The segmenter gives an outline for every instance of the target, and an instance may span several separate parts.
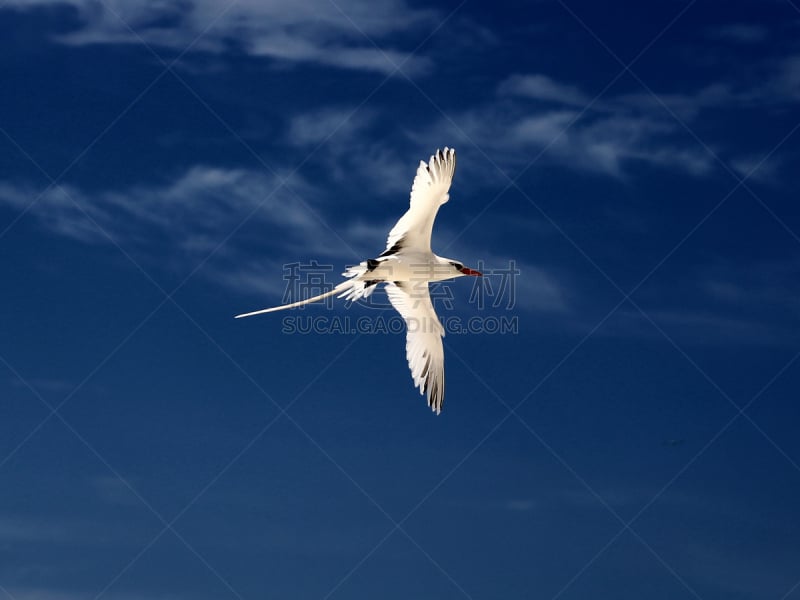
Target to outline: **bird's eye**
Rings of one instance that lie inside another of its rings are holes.
[[[455,262],[451,263],[456,269],[460,271],[463,270],[464,266],[463,264]]]

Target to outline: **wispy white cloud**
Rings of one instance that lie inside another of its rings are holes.
[[[538,507],[538,503],[533,500],[510,500],[504,504],[504,508],[510,511],[519,512],[526,512],[534,510]]]
[[[453,115],[452,119],[443,119],[434,127],[442,139],[456,139],[459,144],[475,143],[492,156],[495,161],[505,165],[526,165],[541,154],[541,163],[560,164],[570,168],[618,177],[625,177],[629,165],[638,162],[700,175],[707,173],[713,164],[711,159],[701,148],[676,141],[674,137],[679,130],[679,125],[662,117],[640,116],[626,110],[609,114],[590,112],[583,114],[573,108],[547,109],[516,102],[509,105],[490,104]]]
[[[767,82],[764,88],[766,95],[773,98],[783,98],[796,101],[800,98],[800,54],[795,54],[779,60],[776,64],[773,78]]]
[[[8,586],[7,590],[11,600],[84,600],[88,597],[96,596],[96,590],[75,590],[66,588],[39,586]],[[102,595],[104,599],[111,600],[180,600],[182,596],[171,594],[154,594],[148,590],[140,593],[130,592],[120,592],[112,589]]]
[[[331,145],[339,145],[345,142],[351,143],[360,136],[372,121],[372,113],[367,109],[356,111],[350,107],[337,107],[327,106],[317,110],[313,110],[295,115],[290,120],[286,141],[290,146],[305,147],[313,147],[322,143],[330,141]]]
[[[738,81],[731,80],[714,82],[695,90],[675,92],[663,92],[655,89],[657,97],[645,90],[629,94],[624,94],[598,103],[598,110],[631,110],[639,114],[655,114],[669,110],[689,123],[700,117],[703,111],[722,109],[749,109],[782,108],[792,104],[800,97],[800,54],[787,54],[782,56],[768,58],[758,63]]]
[[[44,542],[55,543],[68,541],[77,533],[75,527],[42,519],[36,519],[18,516],[0,516],[0,544]]]
[[[525,262],[514,261],[520,273],[515,279],[515,306],[523,310],[538,311],[554,313],[568,313],[571,308],[569,301],[569,291],[563,278],[558,277],[553,273],[542,267]]]
[[[649,116],[653,118],[661,118],[669,116],[671,112],[687,122],[691,122],[699,116],[702,111],[709,109],[722,108],[741,102],[741,94],[734,92],[730,84],[715,82],[690,92],[659,92],[655,95],[645,90],[620,95],[602,100],[598,105],[598,109],[611,112],[627,112],[639,116]]]
[[[430,69],[431,63],[427,58],[391,47],[376,49],[363,34],[381,43],[388,38],[416,32],[421,27],[435,27],[438,13],[432,9],[412,7],[403,0],[380,0],[367,4],[351,0],[338,0],[336,4],[325,0],[298,0],[291,2],[272,0],[239,0],[235,2],[217,2],[213,0],[188,0],[181,2],[140,2],[133,0],[8,0],[4,5],[22,9],[48,4],[69,4],[77,13],[83,27],[58,37],[62,43],[76,45],[99,44],[136,44],[143,40],[153,46],[171,48],[181,51],[194,42],[196,50],[219,54],[233,46],[250,54],[293,62],[313,63],[351,69],[391,73],[397,63],[405,62],[404,71],[417,74]]]
[[[759,308],[766,309],[768,313],[786,312],[800,320],[800,308],[795,301],[800,294],[800,261],[788,259],[780,259],[755,260],[745,262],[716,264],[711,266],[698,267],[692,277],[697,293],[731,308],[742,310]],[[774,224],[775,230],[780,232],[780,225]]]
[[[764,156],[754,155],[745,155],[731,159],[730,166],[741,176],[762,183],[776,182],[778,175],[778,170],[782,163],[780,159],[774,157],[770,157],[764,161]]]
[[[755,81],[751,79],[735,82],[717,81],[691,91],[655,91],[641,90],[596,98],[576,85],[558,80],[541,73],[511,75],[499,83],[496,100],[452,114],[421,132],[411,133],[416,140],[435,131],[439,138],[456,140],[460,144],[475,143],[502,165],[527,164],[542,152],[541,162],[561,164],[572,168],[624,178],[635,163],[646,164],[699,176],[712,172],[716,159],[685,130],[710,111],[722,109],[782,109],[800,98],[800,54],[762,61],[759,67],[762,76]],[[716,155],[726,155],[728,149],[719,140],[708,140]],[[734,168],[747,168],[747,157],[736,157]],[[768,173],[766,165],[760,176],[775,176],[776,162]]]
[[[58,544],[82,546],[105,546],[111,543],[118,545],[139,544],[146,533],[138,532],[123,525],[100,521],[96,519],[88,519],[55,515],[19,514],[0,514],[0,547],[23,544],[35,545],[40,544],[49,545]]]
[[[24,389],[28,389],[27,385],[30,384],[35,390],[41,394],[65,394],[73,390],[76,384],[70,381],[55,379],[28,379],[24,382],[15,377],[8,379],[13,387]]]
[[[399,216],[406,206],[402,199],[407,198],[416,170],[416,162],[403,155],[395,145],[385,143],[375,132],[380,125],[375,111],[360,108],[355,115],[353,107],[326,107],[295,115],[290,121],[285,141],[287,145],[308,151],[322,144],[316,153],[315,162],[324,166],[325,177],[347,189],[358,189],[360,202],[375,202],[382,198],[395,198],[399,200],[396,208]]]
[[[7,588],[11,598],[14,600],[78,600],[84,598],[88,595],[77,591],[70,591],[65,589],[44,587],[13,587]]]
[[[763,25],[748,23],[732,23],[713,27],[708,30],[709,37],[713,39],[728,41],[740,44],[753,44],[762,42],[766,40],[769,34],[769,29]]]
[[[92,479],[90,483],[100,498],[107,503],[120,506],[141,506],[141,501],[128,486],[120,478],[112,476],[103,476]]]
[[[529,74],[527,75],[513,75],[501,83],[498,91],[502,94],[521,96],[544,101],[554,102],[558,104],[573,105],[580,107],[587,105],[591,99],[577,87],[558,82],[543,74]]]
[[[210,250],[217,241],[218,234],[232,227],[249,212],[255,210],[257,219],[302,232],[315,227],[314,217],[281,183],[280,178],[249,170],[195,166],[178,175],[175,179],[163,184],[140,184],[127,189],[90,192],[69,184],[49,188],[33,206],[32,213],[48,228],[59,234],[86,242],[107,241],[103,229],[114,239],[123,242],[136,241],[142,229],[155,230],[168,235],[188,252]],[[24,208],[40,194],[30,186],[0,182],[0,202],[18,208]],[[295,177],[290,185],[301,194],[310,190],[303,181]],[[102,230],[91,221],[99,224]]]
[[[185,273],[214,251],[215,257],[202,272],[237,290],[250,289],[258,274],[270,269],[279,276],[285,257],[348,256],[353,253],[314,206],[317,190],[295,174],[285,188],[280,177],[253,170],[220,168],[199,165],[179,173],[171,180],[161,183],[140,184],[122,189],[91,191],[72,185],[49,188],[29,212],[45,229],[55,234],[90,244],[118,244],[147,268],[153,265]],[[21,211],[40,194],[31,185],[0,182],[0,203]],[[247,216],[252,214],[248,226],[226,241]]]

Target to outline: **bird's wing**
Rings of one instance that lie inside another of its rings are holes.
[[[455,150],[445,147],[444,150],[438,150],[430,159],[428,164],[421,160],[414,180],[410,196],[410,207],[391,230],[388,236],[385,255],[393,254],[403,248],[411,247],[430,252],[430,242],[433,224],[440,205],[446,203],[449,199],[448,191],[451,185],[456,165]]]
[[[444,329],[437,316],[431,301],[427,282],[389,282],[386,286],[386,292],[392,304],[404,319],[407,325],[406,354],[414,383],[420,390],[420,394],[427,394],[428,405],[438,414],[441,412],[444,394],[444,355],[442,339]]]

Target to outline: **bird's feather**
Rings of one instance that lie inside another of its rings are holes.
[[[427,164],[421,160],[414,180],[410,196],[410,208],[399,220],[389,233],[385,253],[396,252],[401,248],[411,248],[431,252],[430,243],[433,224],[440,206],[449,200],[448,192],[454,175],[456,163],[455,150],[446,147],[431,156]]]
[[[428,405],[438,414],[441,412],[444,395],[444,355],[442,339],[444,329],[437,316],[431,301],[427,282],[389,282],[386,287],[387,294],[392,304],[404,319],[407,327],[406,346],[406,355],[415,386],[419,388],[421,394],[427,394]]]

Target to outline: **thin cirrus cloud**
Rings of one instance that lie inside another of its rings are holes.
[[[127,545],[139,543],[139,540],[130,540],[130,531],[113,526],[96,516],[91,520],[77,517],[48,514],[34,514],[0,514],[0,541],[2,545],[45,543],[49,545],[57,545],[91,547],[107,546],[111,542]]]
[[[326,0],[299,0],[289,3],[273,0],[241,0],[234,2],[218,2],[211,0],[194,0],[176,3],[156,2],[139,2],[135,0],[7,0],[6,7],[26,9],[39,5],[69,5],[75,10],[80,24],[78,28],[55,38],[61,43],[73,45],[106,44],[148,44],[182,51],[191,45],[193,50],[215,53],[223,52],[233,45],[251,55],[298,63],[312,63],[342,68],[391,74],[401,62],[406,73],[419,74],[430,70],[431,62],[428,58],[395,48],[379,49],[371,41],[381,42],[388,37],[409,35],[436,24],[438,12],[431,9],[413,8],[403,0],[381,0],[371,3],[343,0],[333,3]]]
[[[561,82],[542,74],[515,74],[498,83],[496,101],[465,110],[430,126],[444,139],[453,139],[462,144],[476,144],[493,157],[498,164],[527,164],[537,156],[545,163],[557,164],[618,178],[627,177],[630,165],[638,162],[681,171],[694,175],[705,175],[712,166],[712,159],[698,147],[676,139],[681,127],[665,114],[645,113],[617,99],[592,102],[592,97],[576,86]]]
[[[95,595],[96,591],[89,592],[84,590],[72,590],[65,588],[60,588],[41,586],[13,586],[6,589],[9,596],[15,600],[80,600]],[[154,594],[148,590],[140,593],[128,592],[109,594],[104,597],[115,600],[179,600],[183,596],[168,594]]]
[[[323,143],[329,147],[352,141],[361,137],[366,129],[371,123],[373,114],[367,109],[356,111],[355,107],[325,107],[296,115],[290,119],[286,142],[291,146],[306,147],[314,147]]]
[[[398,218],[405,209],[409,193],[419,160],[426,160],[437,148],[428,146],[425,154],[413,156],[410,149],[403,148],[402,141],[393,140],[391,144],[386,141],[385,127],[380,124],[378,111],[363,109],[356,111],[354,107],[324,107],[297,114],[290,120],[285,143],[290,147],[316,151],[316,160],[325,167],[325,176],[345,187],[358,183],[359,202],[392,201],[386,207],[388,211],[394,210]]]
[[[526,163],[541,154],[541,160],[624,179],[636,163],[681,171],[697,177],[711,173],[716,159],[685,131],[707,111],[724,108],[741,110],[771,108],[779,110],[800,98],[800,56],[790,55],[766,60],[759,67],[763,76],[756,81],[712,82],[696,90],[653,94],[646,90],[595,97],[575,85],[559,81],[540,73],[511,75],[497,85],[497,102],[470,108],[448,119],[442,119],[436,127],[444,135],[469,143],[475,143],[487,152],[512,164],[516,161]],[[736,168],[759,164],[756,156],[732,158]],[[726,148],[713,144],[724,152]]]
[[[779,60],[775,68],[772,80],[767,82],[767,91],[789,101],[797,101],[800,97],[800,54],[795,54]]]
[[[782,163],[780,159],[773,157],[766,158],[760,155],[744,155],[735,158],[730,161],[730,165],[740,176],[763,183],[772,183],[777,181],[777,172]]]
[[[756,44],[767,40],[770,31],[764,25],[745,23],[728,23],[730,24],[721,25],[708,29],[708,35],[713,39],[726,41],[741,44]]]
[[[117,244],[147,268],[151,263],[180,273],[194,267],[211,254],[215,259],[202,272],[238,290],[250,290],[256,278],[247,276],[250,272],[263,274],[271,264],[280,279],[280,260],[288,256],[330,255],[331,251],[348,251],[336,244],[335,233],[327,227],[312,205],[317,191],[295,174],[286,186],[279,176],[246,169],[232,169],[198,165],[180,173],[171,180],[161,183],[140,184],[124,189],[89,191],[71,184],[52,187],[41,193],[30,185],[0,182],[0,204],[21,212],[29,207],[29,213],[47,232],[88,244]],[[251,256],[270,256],[269,260],[254,260]],[[252,227],[238,230],[245,219]]]
[[[48,188],[40,195],[29,185],[0,182],[0,202],[16,209],[24,209],[30,205],[32,214],[48,229],[55,233],[87,243],[105,242],[108,236],[121,242],[134,242],[146,233],[160,232],[177,241],[178,245],[190,252],[207,250],[213,242],[210,237],[233,226],[251,211],[256,211],[259,218],[280,226],[288,226],[302,232],[315,228],[312,214],[301,205],[278,177],[244,169],[229,169],[196,165],[164,184],[140,184],[127,189],[90,192],[69,184]],[[291,184],[293,189],[309,193],[307,186],[295,176]]]
[[[660,112],[666,114],[670,112],[689,123],[698,118],[703,111],[719,109],[754,109],[762,111],[766,109],[777,109],[782,110],[793,105],[800,97],[800,55],[787,55],[767,60],[759,66],[756,76],[747,81],[733,82],[712,82],[696,90],[660,93],[656,96],[645,90],[629,94],[624,94],[598,104],[598,110],[619,111],[628,110],[640,114],[656,115]]]
[[[453,139],[463,144],[476,144],[499,163],[511,165],[527,164],[536,158],[543,162],[624,179],[629,173],[629,166],[637,162],[698,175],[705,175],[712,166],[711,158],[696,146],[674,139],[679,130],[679,125],[664,118],[638,115],[625,111],[610,114],[584,113],[572,106],[559,107],[535,105],[525,100],[514,99],[506,103],[490,104],[468,110],[433,125],[444,139]]]
[[[537,74],[521,75],[517,74],[511,76],[500,84],[498,91],[501,95],[513,95],[554,102],[559,104],[572,105],[580,107],[586,106],[591,102],[591,98],[575,86],[558,82],[543,74]]]
[[[15,543],[27,543],[36,542],[61,543],[66,542],[74,538],[77,532],[75,527],[70,528],[61,523],[48,522],[18,515],[11,516],[4,515],[0,517],[0,543],[6,544]]]

